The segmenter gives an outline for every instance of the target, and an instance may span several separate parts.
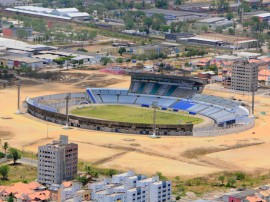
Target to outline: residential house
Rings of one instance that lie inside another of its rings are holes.
[[[61,188],[58,191],[58,200],[59,202],[70,201],[89,201],[91,197],[91,194],[89,189],[85,190],[86,189],[82,189],[82,187],[81,183],[77,182],[72,182],[70,186]]]
[[[18,182],[20,183],[16,183],[10,186],[1,186],[0,189],[0,199],[2,200],[6,200],[11,194],[15,197],[16,201],[21,202],[43,201],[48,201],[51,197],[51,193],[47,190],[43,186],[37,182],[26,183]]]
[[[44,65],[43,63],[44,61],[40,59],[27,57],[23,57],[9,56],[4,56],[0,57],[0,65],[6,66],[11,69],[18,69],[22,67],[29,67],[33,69],[34,70],[42,68]]]

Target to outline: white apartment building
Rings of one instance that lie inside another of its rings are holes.
[[[59,140],[53,142],[49,144],[43,146],[39,146],[38,151],[38,182],[49,185],[54,184],[61,184],[65,180],[73,180],[77,174],[78,154],[78,145],[73,143],[68,143],[68,136],[61,135]]]
[[[127,190],[126,195],[126,201],[141,202],[149,201],[148,191],[146,187],[140,188],[141,187],[137,187],[135,188],[134,188]]]
[[[159,202],[170,201],[171,199],[171,182],[169,181],[157,181],[159,182],[154,182],[154,183],[150,185],[150,202]]]
[[[78,182],[72,182],[71,186],[69,187],[60,188],[58,191],[58,202],[74,202],[89,201],[91,197],[91,194],[89,189],[82,189],[82,184]]]
[[[147,178],[142,175],[135,175],[133,171],[128,171],[128,172],[121,174],[113,176],[111,180],[109,179],[104,179],[103,181],[90,184],[89,183],[87,188],[91,190],[91,200],[99,202],[113,202],[117,201],[126,202],[159,202],[170,201],[172,192],[171,187],[171,181],[159,181],[159,177],[157,176],[151,178]]]
[[[231,89],[235,90],[244,91],[248,92],[257,91],[258,87],[258,65],[255,63],[248,63],[248,61],[243,61],[236,63],[233,65],[231,83]]]

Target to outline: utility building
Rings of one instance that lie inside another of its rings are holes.
[[[73,143],[68,143],[68,136],[61,135],[59,140],[54,141],[51,143],[43,146],[39,146],[38,151],[38,182],[49,185],[54,184],[60,184],[64,181],[73,180],[77,174],[78,154],[78,145]]]
[[[235,90],[250,92],[256,91],[258,87],[258,65],[255,63],[247,63],[249,62],[245,60],[234,64],[233,67],[232,72],[231,87],[234,91]]]

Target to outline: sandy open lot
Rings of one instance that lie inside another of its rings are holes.
[[[17,92],[16,88],[7,88],[0,91],[0,135],[1,141],[8,141],[11,146],[30,151],[37,152],[37,147],[59,137],[60,134],[65,134],[69,136],[70,140],[79,144],[79,158],[90,163],[95,163],[99,166],[104,167],[112,167],[123,170],[132,169],[140,173],[151,174],[160,171],[165,175],[171,177],[178,175],[183,177],[200,176],[225,170],[242,170],[251,172],[258,171],[264,171],[270,168],[270,163],[268,154],[270,153],[270,124],[269,120],[270,106],[270,98],[259,96],[256,97],[256,117],[257,115],[256,125],[253,129],[237,134],[215,137],[163,137],[159,139],[151,139],[146,136],[130,135],[84,130],[76,128],[69,130],[65,130],[59,125],[48,123],[33,117],[28,114],[20,115],[15,115],[17,103]],[[62,84],[56,83],[43,84],[30,86],[23,86],[21,96],[22,101],[27,96],[31,97],[55,93],[74,92],[84,91],[85,89],[75,84],[71,83]],[[187,150],[195,150],[199,148],[214,148],[227,150],[204,155],[193,159],[183,156],[183,152]],[[111,85],[111,87],[125,88],[129,86],[130,82],[130,78],[126,76],[107,75],[108,79],[118,78],[121,82]],[[232,94],[216,91],[206,90],[205,93],[228,97]],[[238,98],[250,102],[251,97],[242,95],[234,95]],[[230,150],[230,147],[236,145],[242,145],[242,148]],[[99,72],[88,71],[83,73],[92,74],[99,74]],[[255,146],[245,146],[245,144],[261,143]],[[267,115],[260,115],[261,110],[267,112]],[[132,138],[134,141],[127,141],[126,138]],[[2,119],[3,116],[12,118],[10,119]],[[47,127],[48,129],[49,139],[47,139]]]

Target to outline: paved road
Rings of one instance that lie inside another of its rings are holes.
[[[0,160],[0,164],[2,164],[8,161],[9,160],[5,158],[1,158]]]
[[[31,165],[35,167],[39,166],[38,165],[38,161],[33,159],[27,158],[22,158],[17,161],[19,163]]]

